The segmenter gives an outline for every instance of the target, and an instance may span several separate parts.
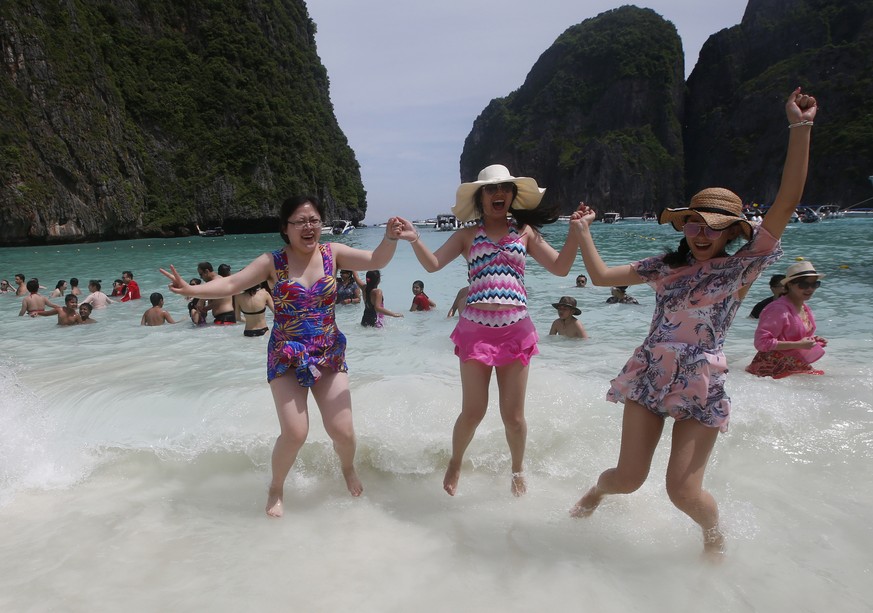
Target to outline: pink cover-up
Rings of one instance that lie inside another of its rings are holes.
[[[633,263],[632,268],[656,291],[656,306],[649,333],[611,385],[606,397],[611,402],[636,401],[658,415],[669,415],[678,420],[693,418],[705,425],[726,431],[729,423],[730,399],[724,389],[725,376],[728,371],[723,349],[726,334],[741,303],[739,291],[755,280],[763,270],[781,257],[782,252],[779,241],[761,227],[756,227],[750,241],[732,255],[698,262],[689,256],[689,265],[671,269],[660,255]]]
[[[761,352],[774,351],[779,341],[798,341],[814,335],[816,330],[816,325],[813,313],[805,302],[802,306],[811,325],[807,327],[793,305],[785,295],[775,300],[762,311],[756,330],[754,340],[754,347]],[[783,354],[795,357],[807,363],[813,363],[822,357],[826,351],[821,345],[817,344],[810,349],[800,349],[780,350]]]
[[[802,306],[810,324],[806,325],[794,306],[785,295],[775,300],[762,311],[755,334],[754,346],[758,351],[746,371],[761,377],[769,376],[778,379],[794,374],[805,374],[822,375],[823,371],[813,368],[811,364],[821,358],[825,352],[821,342],[808,349],[797,349],[775,350],[779,341],[797,341],[813,336],[816,330],[815,320],[811,310],[804,302]]]

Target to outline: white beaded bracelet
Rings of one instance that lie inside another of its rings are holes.
[[[788,127],[789,129],[797,127],[806,126],[813,126],[814,122],[811,120],[805,120],[795,123],[789,124]]]

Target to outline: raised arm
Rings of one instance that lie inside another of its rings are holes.
[[[414,254],[420,263],[427,272],[435,272],[443,268],[463,253],[472,242],[473,229],[463,229],[455,231],[443,245],[433,252],[420,240],[420,234],[409,220],[397,217],[402,226],[400,237],[409,241],[412,245]]]
[[[570,271],[575,260],[578,243],[577,235],[572,227],[568,227],[568,233],[567,238],[560,252],[556,251],[545,239],[541,234],[528,225],[524,230],[528,236],[527,250],[534,259],[547,270],[556,276],[566,276]],[[575,220],[577,224],[582,222]]]
[[[799,86],[789,97],[785,107],[789,128],[789,142],[779,190],[773,204],[765,215],[762,226],[776,238],[780,238],[792,214],[800,202],[806,180],[812,126],[817,110],[816,100],[811,96],[801,93]]]
[[[238,272],[227,277],[218,277],[209,282],[198,285],[190,285],[179,275],[174,266],[170,265],[170,271],[160,269],[161,273],[171,281],[168,287],[171,292],[185,296],[212,299],[233,296],[240,293],[246,289],[269,279],[273,272],[274,266],[271,254],[264,253]]]
[[[390,218],[386,227],[385,235],[379,245],[372,251],[360,250],[341,243],[331,243],[331,247],[338,268],[357,270],[381,269],[385,267],[393,257],[396,250],[397,241],[401,233],[401,225],[397,218]]]
[[[610,267],[605,264],[597,250],[590,232],[590,224],[596,217],[595,210],[581,203],[579,208],[571,217],[571,230],[576,233],[584,263],[589,277],[593,284],[599,286],[628,286],[643,283],[643,279],[634,271],[630,265],[625,265]],[[578,220],[583,223],[573,223]]]

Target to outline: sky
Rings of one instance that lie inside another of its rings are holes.
[[[396,214],[411,219],[431,218],[450,211],[460,179],[459,161],[465,140],[476,118],[492,99],[507,95],[521,86],[535,62],[567,28],[623,4],[607,0],[438,0],[430,2],[413,0],[307,0],[307,9],[317,28],[316,48],[330,79],[330,94],[337,119],[358,159],[368,203],[365,224],[374,225]],[[675,25],[683,43],[687,74],[691,73],[703,44],[710,35],[741,22],[747,0],[650,0],[635,5],[650,8]]]

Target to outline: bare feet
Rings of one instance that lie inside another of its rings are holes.
[[[511,491],[514,496],[519,497],[523,496],[527,491],[525,476],[523,472],[512,472],[511,487]]]
[[[445,491],[451,496],[454,496],[456,492],[460,476],[460,464],[456,465],[451,460],[445,473],[443,486]]]
[[[277,488],[270,487],[268,493],[268,499],[266,507],[266,514],[271,517],[282,518],[284,510],[283,505],[283,489],[281,486]]]
[[[363,486],[353,466],[342,470],[348,490],[353,497],[359,497],[363,491]]]
[[[571,517],[580,518],[589,517],[596,509],[602,500],[604,495],[600,493],[596,485],[591,487],[586,494],[572,507],[569,513]]]
[[[704,547],[702,556],[705,561],[716,564],[721,563],[725,556],[725,538],[718,525],[703,530]]]

